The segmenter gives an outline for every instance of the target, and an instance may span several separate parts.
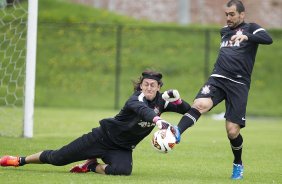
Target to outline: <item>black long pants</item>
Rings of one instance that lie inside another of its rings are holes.
[[[85,134],[68,144],[56,150],[47,150],[43,151],[39,158],[42,163],[53,164],[51,165],[60,166],[70,164],[70,163],[88,159],[101,158],[105,164],[109,164],[108,165],[105,170],[105,174],[116,175],[130,175],[132,171],[132,150],[128,150],[122,149],[110,141],[107,135],[102,129],[103,128],[99,127],[93,129],[91,133]]]

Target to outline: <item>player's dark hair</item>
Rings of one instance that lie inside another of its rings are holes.
[[[140,87],[141,84],[145,78],[153,79],[157,81],[160,86],[162,87],[163,83],[161,79],[162,79],[162,74],[153,70],[146,70],[142,72],[142,76],[141,76],[136,80],[132,81],[134,87],[134,91],[141,91],[142,89]]]
[[[236,6],[236,9],[239,13],[244,12],[245,12],[245,8],[243,4],[240,0],[231,0],[227,3],[227,7],[230,7],[234,5]]]

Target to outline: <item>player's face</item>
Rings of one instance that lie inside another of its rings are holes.
[[[237,27],[240,23],[241,24],[244,20],[245,13],[243,12],[239,13],[237,10],[235,5],[233,5],[229,7],[225,7],[225,11],[226,19],[228,27],[233,28]]]
[[[153,79],[149,79],[145,78],[140,85],[140,87],[142,90],[143,94],[144,94],[146,99],[149,100],[153,100],[156,96],[157,92],[160,90],[160,86],[157,81]]]

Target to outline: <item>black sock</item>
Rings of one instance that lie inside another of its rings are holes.
[[[181,134],[188,128],[194,125],[201,115],[201,114],[197,109],[193,108],[190,108],[188,112],[184,114],[177,126],[178,126],[180,133]]]
[[[19,157],[19,166],[22,166],[26,164],[25,158],[27,157]]]
[[[94,162],[96,163],[93,163],[89,165],[88,166],[87,168],[92,172],[96,172],[96,168],[99,163],[98,162]]]
[[[230,139],[229,138],[231,146],[231,147],[234,157],[234,162],[232,163],[237,164],[242,164],[242,157],[241,159],[242,153],[243,142],[243,138],[240,133],[236,138],[232,140]]]

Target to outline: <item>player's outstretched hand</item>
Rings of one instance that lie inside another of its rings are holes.
[[[162,130],[160,129],[166,129],[170,126],[172,125],[158,116],[155,116],[153,119],[153,121],[156,125],[158,128],[158,129]]]
[[[160,129],[161,130],[162,129],[166,129],[170,126],[172,125],[168,122],[162,119],[160,119],[156,121],[156,124],[159,130]]]
[[[181,135],[178,127],[176,126],[171,126],[170,128],[172,133],[175,135],[176,140],[176,144],[179,144],[181,139]]]
[[[162,94],[162,98],[166,101],[172,102],[172,103],[177,105],[182,103],[182,101],[180,97],[180,95],[178,91],[179,90],[173,89],[171,89],[166,91]]]

